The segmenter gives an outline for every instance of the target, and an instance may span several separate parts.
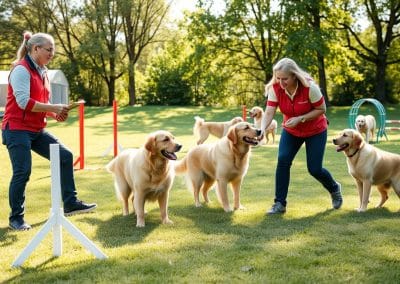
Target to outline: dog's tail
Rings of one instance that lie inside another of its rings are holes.
[[[198,116],[195,116],[194,119],[195,119],[195,123],[193,129],[193,133],[194,135],[198,135],[198,128],[203,124],[205,120],[202,118]]]
[[[116,158],[113,158],[105,167],[108,172],[113,173],[115,170],[115,164]]]
[[[187,170],[187,159],[185,156],[182,160],[174,161],[174,165],[175,173],[179,175],[180,174],[184,174]]]

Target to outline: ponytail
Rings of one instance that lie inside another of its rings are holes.
[[[14,65],[23,58],[24,58],[28,51],[27,49],[28,47],[28,42],[32,36],[32,33],[28,31],[25,31],[23,35],[23,39],[22,43],[19,48],[17,52],[17,57],[15,61],[11,63]]]

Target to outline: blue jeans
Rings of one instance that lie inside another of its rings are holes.
[[[322,163],[327,139],[327,130],[314,136],[302,138],[303,137],[297,137],[289,133],[283,129],[281,135],[278,153],[278,161],[275,178],[275,202],[279,202],[286,207],[286,201],[290,179],[290,168],[295,157],[304,142],[306,147],[307,164],[308,172],[324,186],[330,193],[335,192],[339,189],[339,186],[328,171],[322,167]]]
[[[32,161],[31,150],[43,157],[50,160],[50,144],[60,144],[60,164],[61,194],[64,205],[74,203],[77,199],[76,189],[74,181],[73,166],[73,156],[70,150],[60,143],[60,141],[52,135],[44,130],[38,133],[34,132],[17,130],[9,130],[7,126],[2,132],[3,144],[7,146],[12,166],[13,175],[10,182],[9,191],[9,203],[11,210],[9,221],[19,220],[23,219],[24,215],[25,189],[31,173]]]

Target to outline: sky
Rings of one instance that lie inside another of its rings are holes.
[[[193,11],[195,8],[197,1],[198,0],[172,0],[171,11],[171,15],[173,15],[173,18],[178,19],[182,19],[183,17],[183,12],[186,10]],[[221,0],[216,0],[215,2],[215,6],[217,10],[223,8],[223,1]]]

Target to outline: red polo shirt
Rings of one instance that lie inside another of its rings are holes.
[[[297,124],[295,128],[289,128],[285,126],[286,121],[290,118],[304,115],[309,112],[314,108],[324,103],[324,99],[319,89],[319,87],[314,84],[314,86],[307,87],[303,86],[300,82],[294,97],[291,98],[280,85],[279,83],[275,83],[269,91],[268,95],[267,106],[278,107],[283,115],[282,127],[291,134],[298,137],[309,137],[321,133],[327,129],[327,120],[325,115],[323,114],[318,117],[311,120],[307,120],[306,122]],[[310,87],[314,89],[311,96],[310,94]]]

